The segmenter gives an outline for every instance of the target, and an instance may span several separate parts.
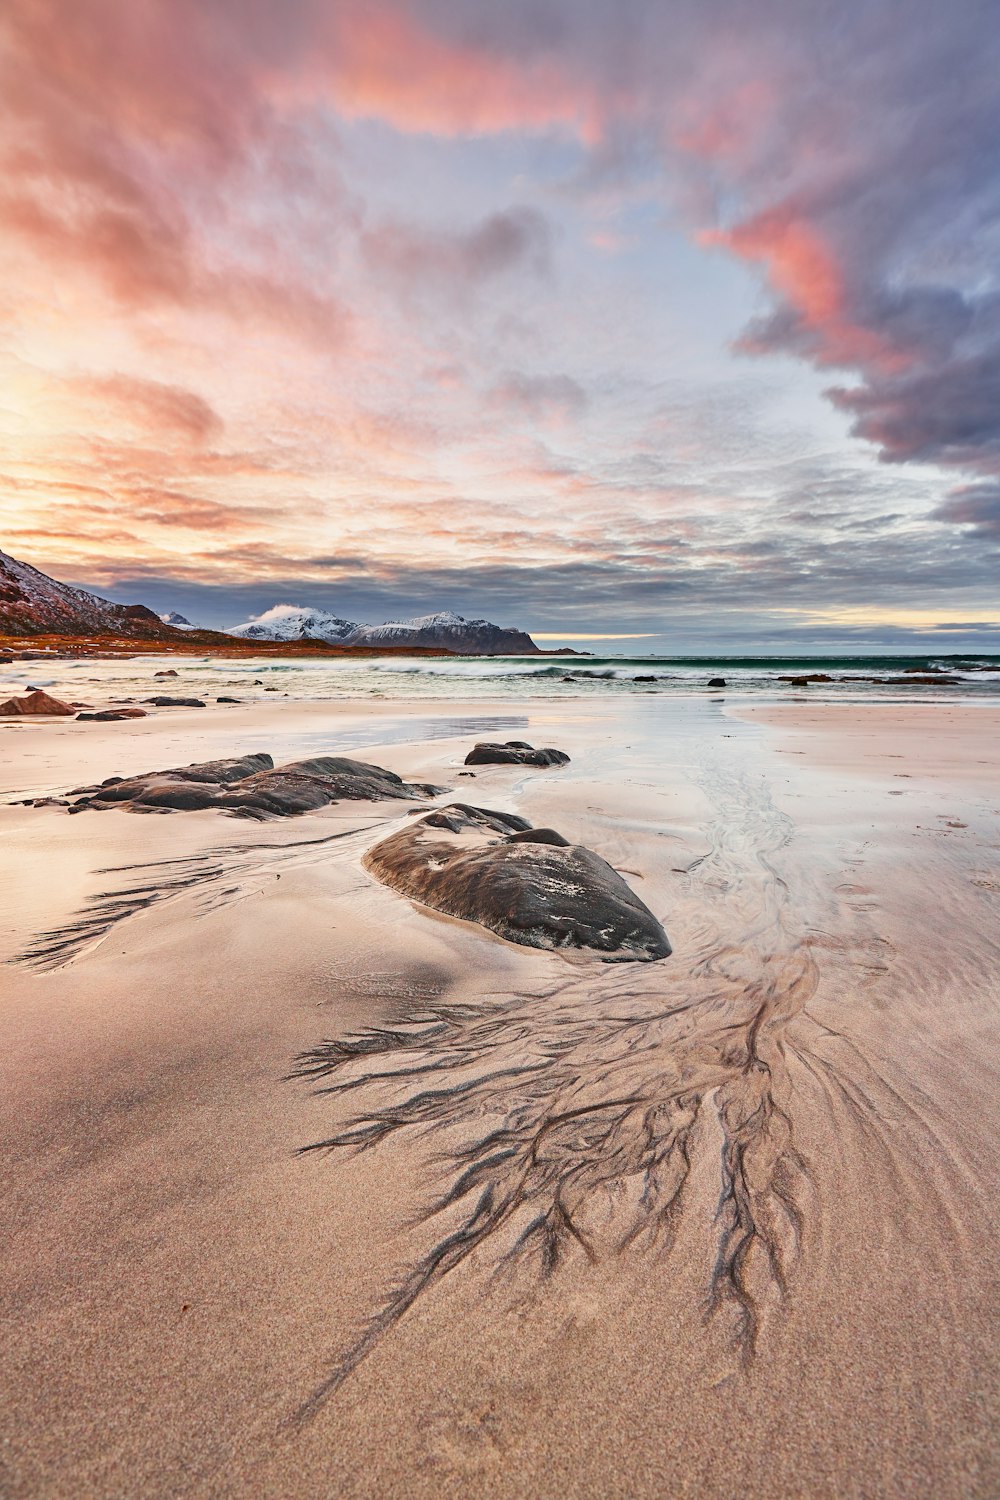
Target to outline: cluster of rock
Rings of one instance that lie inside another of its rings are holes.
[[[905,680],[900,677],[886,677],[851,675],[832,676],[823,672],[798,675],[780,675],[778,680],[797,687],[807,687],[815,683],[833,683],[899,686]],[[904,668],[906,685],[923,685],[934,686],[960,684],[963,679],[957,676],[940,671],[928,672],[913,668]]]
[[[415,800],[440,795],[445,789],[424,784],[408,783],[384,768],[344,758],[323,756],[291,762],[275,768],[271,755],[262,752],[146,773],[129,778],[111,777],[97,786],[78,788],[72,794],[71,812],[116,808],[139,812],[165,812],[215,809],[237,816],[261,820],[298,815],[341,801]]]
[[[662,925],[614,869],[594,851],[571,842],[551,828],[533,828],[526,819],[507,813],[455,803],[429,811],[377,843],[364,857],[365,868],[392,889],[439,912],[484,926],[511,942],[538,948],[592,949],[609,959],[650,961],[667,957],[672,950]],[[71,813],[116,809],[145,813],[210,810],[262,821],[307,813],[340,801],[422,800],[443,795],[445,788],[407,781],[380,766],[336,756],[320,756],[275,766],[271,755],[260,752],[123,777],[111,776],[98,785],[77,788],[64,798],[33,798],[32,806],[66,806]],[[568,764],[569,755],[554,748],[536,749],[524,741],[478,743],[466,756],[466,765],[512,765],[545,768]],[[143,716],[144,709],[125,706],[79,716],[99,720]]]
[[[458,802],[429,812],[375,845],[364,857],[365,867],[391,888],[444,914],[481,924],[511,942],[538,948],[588,948],[621,960],[650,961],[667,957],[672,950],[662,925],[613,868],[597,854],[548,828],[534,828],[523,818]]]

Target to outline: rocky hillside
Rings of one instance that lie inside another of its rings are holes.
[[[110,635],[148,640],[170,640],[177,632],[162,622],[154,612],[141,605],[119,605],[82,590],[60,583],[36,569],[0,551],[0,634],[14,636],[49,635]]]

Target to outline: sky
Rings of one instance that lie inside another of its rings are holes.
[[[63,580],[223,628],[283,602],[370,622],[450,608],[564,643],[602,635],[654,650],[1000,649],[1000,29],[991,0],[444,0],[4,0],[0,35],[0,547]]]

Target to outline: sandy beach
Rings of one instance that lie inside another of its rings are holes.
[[[160,712],[130,723],[31,722],[0,728],[0,960],[5,1274],[0,1285],[0,1491],[6,1496],[408,1496],[991,1497],[1000,1489],[1000,1344],[996,1292],[1000,1188],[1000,758],[1000,709],[988,702],[731,704],[694,696],[667,700],[280,702]],[[656,963],[604,963],[593,953],[535,951],[411,902],[373,879],[361,862],[372,842],[408,822],[407,804],[344,802],[283,822],[249,823],[206,810],[153,816],[16,805],[107,777],[262,749],[279,761],[322,753],[355,755],[466,801],[550,826],[605,858],[665,925],[674,954]],[[565,768],[485,767],[458,779],[471,743],[498,735],[567,750]],[[302,1150],[350,1134],[353,1144]]]

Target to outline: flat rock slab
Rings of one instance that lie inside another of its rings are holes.
[[[53,697],[39,688],[28,692],[17,698],[12,698],[0,703],[0,716],[72,716],[75,712],[74,707]]]
[[[364,857],[364,867],[393,890],[448,915],[481,924],[511,942],[537,948],[591,949],[616,960],[649,961],[666,958],[672,950],[663,926],[614,869],[589,848],[571,844],[555,830],[534,828],[520,817],[457,803],[429,812],[373,846]]]
[[[164,695],[158,695],[146,700],[148,704],[158,707],[164,707],[171,706],[204,708],[206,706],[203,700],[192,697],[179,697]]]
[[[77,721],[113,722],[134,719],[147,716],[146,710],[138,707],[121,707],[89,712],[81,712],[76,715]]]
[[[465,758],[465,765],[511,764],[542,767],[563,765],[569,763],[570,757],[564,752],[551,748],[536,749],[526,742],[510,741],[505,743],[483,742],[477,743]]]
[[[340,757],[322,756],[275,767],[270,754],[258,753],[122,778],[111,777],[98,786],[75,789],[70,812],[118,808],[145,813],[211,809],[258,820],[298,815],[340,801],[415,800],[437,795],[445,789],[418,783],[408,783],[384,768]]]

